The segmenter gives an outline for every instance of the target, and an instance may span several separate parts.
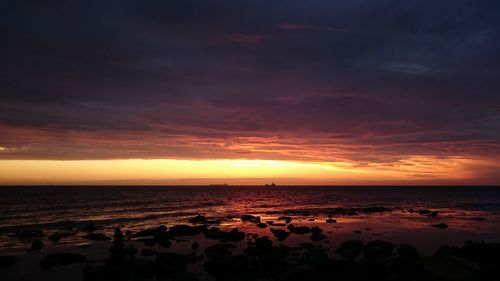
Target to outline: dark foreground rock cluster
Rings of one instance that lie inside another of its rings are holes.
[[[128,231],[124,234],[120,228],[115,228],[113,236],[98,232],[96,227],[89,228],[84,238],[104,243],[108,250],[108,256],[102,260],[90,260],[83,254],[72,252],[51,253],[44,256],[39,265],[44,270],[51,270],[55,267],[72,264],[82,264],[82,275],[84,281],[125,280],[175,280],[192,281],[205,279],[206,273],[216,280],[226,281],[235,280],[275,280],[279,281],[310,280],[369,280],[419,281],[424,280],[437,281],[441,280],[486,281],[500,280],[500,243],[489,243],[467,242],[461,247],[443,246],[430,257],[422,257],[414,246],[407,244],[395,245],[387,241],[379,240],[364,241],[355,239],[345,241],[329,251],[323,247],[329,238],[319,226],[310,227],[296,224],[291,216],[282,216],[277,219],[278,223],[269,222],[265,223],[257,216],[243,215],[238,218],[243,222],[253,224],[260,229],[269,226],[270,237],[244,232],[236,228],[225,230],[212,226],[218,221],[199,215],[189,220],[190,224],[182,224],[169,227],[163,225],[134,232]],[[0,256],[0,268],[6,268],[16,264],[16,258],[12,256]],[[184,253],[173,250],[172,244],[181,240],[189,243]],[[292,236],[303,240],[297,247],[283,245]],[[41,241],[35,239],[30,250],[40,252],[44,245]],[[362,209],[363,212],[386,212],[391,211],[383,208]],[[21,235],[39,238],[40,232],[26,232]],[[208,246],[201,247],[198,238],[211,241]],[[329,223],[336,223],[335,219],[330,216]],[[432,215],[432,212],[422,212],[423,215]],[[52,238],[60,239],[61,233]],[[135,248],[142,244],[144,248]],[[435,225],[431,225],[440,228],[446,227]]]

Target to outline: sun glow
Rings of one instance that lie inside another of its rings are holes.
[[[275,181],[280,184],[377,184],[382,182],[399,183],[427,180],[466,180],[473,177],[469,171],[471,166],[488,164],[468,159],[453,158],[447,159],[438,159],[427,157],[412,157],[389,165],[373,163],[361,165],[357,163],[343,162],[308,162],[277,160],[239,159],[200,160],[170,159],[93,160],[64,161],[46,160],[0,160],[0,184],[205,184],[226,182],[230,184],[262,184],[268,181]]]

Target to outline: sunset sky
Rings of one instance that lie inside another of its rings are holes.
[[[266,183],[291,184],[352,185],[417,184],[500,185],[500,1],[411,1],[335,0],[175,1],[117,1],[7,0],[0,7],[0,184],[262,184]]]

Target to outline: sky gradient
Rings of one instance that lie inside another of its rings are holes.
[[[200,184],[220,181],[242,184],[262,184],[269,180],[291,184],[500,184],[500,1],[386,1],[382,0],[324,1],[267,0],[263,1],[62,1],[3,1],[0,10],[0,137],[0,184],[45,184],[95,182],[172,183]]]

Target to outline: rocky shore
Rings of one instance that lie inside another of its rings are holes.
[[[356,238],[356,230],[350,239],[337,242],[335,247],[329,247],[331,241],[337,239],[332,233],[325,231],[321,225],[308,226],[307,222],[317,222],[320,218],[310,218],[297,224],[295,216],[304,214],[290,210],[271,220],[263,220],[259,216],[245,214],[235,217],[245,227],[246,231],[235,228],[229,229],[220,224],[222,220],[201,215],[191,217],[186,222],[173,225],[162,225],[137,231],[128,230],[125,226],[115,227],[112,233],[107,233],[98,225],[90,224],[80,228],[48,233],[38,230],[24,230],[10,235],[32,242],[24,255],[0,255],[0,274],[6,276],[4,280],[22,280],[16,276],[21,273],[28,262],[35,263],[41,274],[33,273],[33,280],[49,280],[46,276],[51,276],[50,280],[65,280],[62,275],[59,279],[57,269],[69,267],[75,276],[85,281],[114,280],[291,280],[500,280],[500,243],[489,243],[468,241],[459,247],[442,246],[432,255],[423,256],[415,246],[408,244],[398,244],[378,238],[365,241]],[[331,209],[327,218],[321,218],[324,225],[341,225],[335,216],[363,213],[389,212],[393,210],[383,207],[359,209]],[[58,244],[64,237],[78,236],[90,242],[62,251],[58,248],[47,251],[47,244]],[[437,217],[440,213],[430,210],[407,210],[423,216]],[[441,222],[428,225],[446,231],[447,225]],[[31,255],[37,257],[19,264],[18,260]],[[291,239],[295,243],[287,243]]]

